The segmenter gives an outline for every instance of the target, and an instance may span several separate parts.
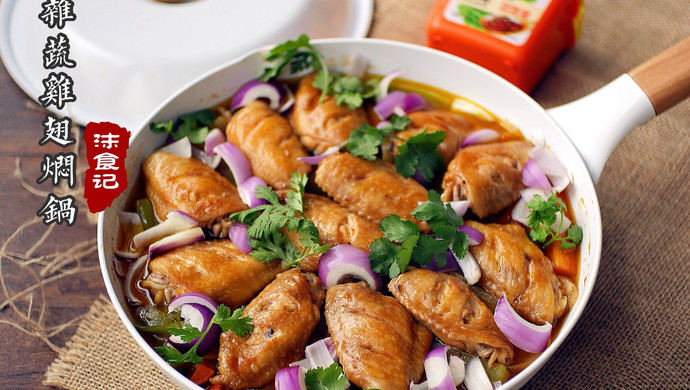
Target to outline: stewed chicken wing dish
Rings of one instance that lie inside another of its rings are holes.
[[[164,151],[154,151],[141,166],[141,189],[133,194],[129,208],[120,213],[121,232],[115,259],[134,324],[160,356],[204,389],[423,389],[472,388],[468,383],[504,383],[523,369],[551,343],[578,296],[579,245],[584,235],[569,207],[568,177],[552,177],[558,171],[543,164],[561,164],[547,148],[530,143],[509,123],[494,116],[468,100],[423,84],[370,74],[351,75],[325,69],[319,53],[302,37],[286,46],[276,46],[262,75],[239,88],[227,101],[185,117],[186,140],[178,134],[179,120],[150,125],[154,131],[170,133]],[[284,65],[310,59],[311,74],[285,81],[285,74],[300,67]],[[217,118],[208,127],[188,128],[194,114]],[[479,360],[481,369],[465,369]]]

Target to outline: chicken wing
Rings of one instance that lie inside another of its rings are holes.
[[[560,317],[568,307],[568,290],[570,295],[577,294],[575,284],[567,284],[556,276],[551,262],[535,244],[531,242],[522,226],[516,223],[508,224],[483,224],[472,221],[465,221],[466,224],[482,232],[484,237],[479,245],[470,246],[470,250],[478,262],[482,272],[480,283],[482,287],[497,297],[504,295],[513,308],[524,318],[536,324],[553,323],[554,319]]]
[[[362,108],[351,109],[344,105],[338,105],[334,97],[329,95],[319,104],[323,92],[313,86],[314,75],[302,79],[295,94],[295,101],[290,118],[296,132],[300,137],[303,144],[307,149],[319,154],[323,153],[329,147],[339,145],[347,140],[351,132],[367,122],[366,114]]]
[[[250,162],[254,174],[276,189],[289,189],[290,173],[295,172],[310,173],[311,165],[299,161],[298,158],[307,156],[306,152],[286,119],[276,112],[270,109],[268,105],[260,100],[256,100],[241,108],[231,119],[226,129],[227,140],[242,150]]]
[[[263,263],[242,252],[228,239],[220,239],[200,242],[169,251],[151,260],[149,264],[149,275],[141,282],[142,286],[151,289],[157,303],[164,299],[169,302],[173,297],[186,292],[196,292],[205,294],[218,302],[234,308],[247,303],[283,270],[280,262]]]
[[[355,157],[348,153],[336,153],[325,158],[319,165],[316,171],[315,180],[318,186],[334,199],[338,203],[375,223],[389,215],[396,214],[403,218],[416,222],[422,230],[427,231],[428,227],[426,223],[416,220],[410,215],[420,202],[425,202],[428,198],[427,190],[421,185],[412,179],[403,177],[397,173],[393,165],[379,160],[372,162]]]
[[[443,191],[442,200],[446,201],[465,200],[470,200],[470,208],[478,217],[483,218],[500,211],[517,201],[519,197],[519,191],[525,188],[521,178],[521,169],[529,159],[528,153],[532,146],[528,141],[511,141],[507,142],[473,145],[460,150],[450,163],[443,179],[442,185]]]
[[[325,315],[329,331],[341,364],[348,379],[353,383],[363,389],[407,390],[411,382],[419,380],[424,369],[423,362],[431,344],[432,336],[428,329],[416,323],[407,311],[394,298],[385,296],[359,283],[349,283],[334,286],[328,289],[326,296]]]
[[[215,384],[221,384],[230,389],[243,389],[260,387],[272,382],[277,371],[302,358],[306,344],[311,333],[319,321],[320,315],[318,306],[323,300],[323,288],[318,278],[312,274],[307,276],[295,268],[282,273],[245,307],[244,314],[252,319],[253,330],[247,337],[239,337],[230,331],[221,334],[219,356],[218,375],[210,380]]]
[[[246,209],[246,205],[242,201],[235,186],[205,163],[195,158],[186,158],[163,152],[156,152],[147,158],[142,166],[145,182],[145,191],[151,201],[158,219],[164,220],[169,212],[175,210],[181,210],[198,220],[203,226],[207,226],[212,222],[228,214]]]
[[[486,358],[490,365],[495,361],[504,364],[513,358],[513,347],[495,324],[492,313],[481,300],[475,296],[466,284],[456,277],[423,269],[415,269],[399,275],[389,283],[388,288],[397,300],[420,322],[426,325],[444,343]]]

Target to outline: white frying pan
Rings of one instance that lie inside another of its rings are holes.
[[[547,111],[519,89],[487,70],[454,56],[428,48],[399,42],[367,39],[330,39],[313,41],[314,47],[335,65],[344,65],[348,54],[357,53],[371,59],[370,73],[385,74],[397,68],[405,69],[404,78],[440,88],[470,99],[517,126],[528,139],[537,144],[543,143],[556,154],[572,175],[572,183],[569,194],[576,221],[583,229],[580,276],[577,282],[580,296],[565,320],[555,340],[531,365],[506,383],[501,389],[517,389],[531,378],[555,352],[575,326],[592,292],[601,256],[602,226],[598,202],[594,186],[608,157],[620,140],[637,125],[643,123],[690,95],[690,37],[585,98]],[[129,187],[110,207],[100,214],[98,224],[98,242],[100,262],[107,290],[119,315],[130,333],[151,359],[181,387],[187,389],[200,389],[169,365],[151,348],[132,325],[120,281],[114,272],[113,252],[119,230],[117,216],[132,192],[132,183],[136,183],[141,164],[152,151],[164,143],[165,134],[155,134],[148,130],[148,123],[172,119],[179,115],[211,106],[227,98],[243,83],[259,76],[263,68],[262,57],[268,50],[262,47],[210,72],[187,85],[162,104],[135,132],[131,140],[126,165]]]

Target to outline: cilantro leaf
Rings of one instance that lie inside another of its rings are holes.
[[[417,263],[424,265],[430,264],[435,260],[438,266],[442,267],[446,265],[447,259],[445,255],[451,242],[450,240],[446,240],[436,239],[432,236],[421,236],[419,239],[418,244],[414,249],[412,256]]]
[[[382,132],[369,124],[365,123],[351,133],[347,143],[347,149],[352,155],[363,158],[370,161],[374,161],[379,151],[379,147],[383,142],[383,136]]]
[[[410,177],[414,175],[416,171],[419,171],[423,178],[428,181],[432,181],[434,177],[444,166],[443,159],[438,151],[438,147],[445,137],[446,133],[442,131],[436,131],[428,134],[426,129],[420,133],[411,137],[398,147],[398,153],[395,160],[395,163],[398,173],[405,177]]]
[[[384,238],[379,238],[370,244],[370,253],[369,255],[370,265],[373,271],[383,275],[387,275],[393,262],[401,248],[389,240]]]
[[[537,193],[530,201],[526,202],[526,206],[531,210],[527,218],[527,225],[530,229],[529,236],[532,242],[543,243],[543,248],[556,241],[560,241],[561,248],[566,249],[574,247],[582,241],[582,228],[576,225],[571,225],[567,230],[567,235],[564,237],[559,237],[551,230],[551,226],[558,221],[562,222],[567,208],[561,199],[557,197],[556,192],[551,192],[549,198],[545,200]],[[558,230],[561,231],[561,226],[558,226]]]
[[[304,217],[303,206],[303,198],[308,179],[304,173],[292,173],[290,183],[291,189],[287,191],[285,205],[280,203],[280,199],[272,188],[265,186],[258,186],[255,191],[255,195],[259,198],[267,200],[269,204],[264,204],[242,212],[234,213],[228,217],[232,220],[249,225],[247,229],[247,235],[250,239],[249,244],[253,249],[251,256],[262,262],[270,262],[276,259],[282,260],[287,267],[297,267],[302,259],[314,253],[325,253],[331,245],[320,245],[319,232],[315,225]],[[304,247],[300,250],[294,242],[289,241],[282,229],[296,232],[300,237],[300,242]]]
[[[370,98],[376,95],[378,90],[378,80],[374,79],[369,80],[364,84],[360,78],[349,76],[344,76],[337,74],[333,74],[330,81],[330,94],[336,99],[336,104],[340,105],[345,104],[351,109],[355,109],[362,106],[365,99]],[[314,86],[323,90],[323,86],[326,80],[319,80],[319,86],[315,79]]]
[[[348,383],[347,377],[345,375],[341,366],[336,363],[334,363],[325,368],[316,368],[308,370],[305,375],[305,383],[308,390],[340,390],[346,387]]]
[[[212,111],[208,109],[198,111],[183,115],[172,121],[157,123],[151,123],[149,127],[154,133],[169,133],[175,140],[179,140],[185,137],[189,138],[190,142],[197,144],[203,142],[210,131],[209,126],[213,123],[215,116]]]
[[[169,334],[180,336],[184,342],[189,343],[198,338],[195,344],[185,353],[181,353],[171,346],[167,345],[154,348],[156,352],[172,365],[178,365],[186,362],[193,363],[197,363],[203,361],[202,357],[198,356],[196,352],[198,347],[207,335],[214,324],[218,324],[224,331],[232,331],[239,337],[244,337],[253,330],[252,318],[244,317],[240,318],[243,314],[243,309],[239,308],[230,315],[230,309],[226,306],[220,303],[217,313],[215,313],[208,325],[203,331],[195,328],[187,322],[182,329],[175,327],[168,327]]]
[[[420,234],[420,229],[414,222],[402,219],[399,215],[388,215],[380,221],[379,225],[386,238],[395,242],[404,242],[409,236],[418,235]]]

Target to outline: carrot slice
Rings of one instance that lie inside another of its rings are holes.
[[[552,262],[554,270],[556,274],[568,276],[571,278],[575,278],[578,268],[578,247],[566,249],[562,249],[560,242],[556,241],[544,249],[544,253]]]
[[[214,376],[216,371],[215,365],[208,361],[204,361],[195,365],[190,376],[191,381],[198,385],[202,385],[208,382],[210,378]]]

